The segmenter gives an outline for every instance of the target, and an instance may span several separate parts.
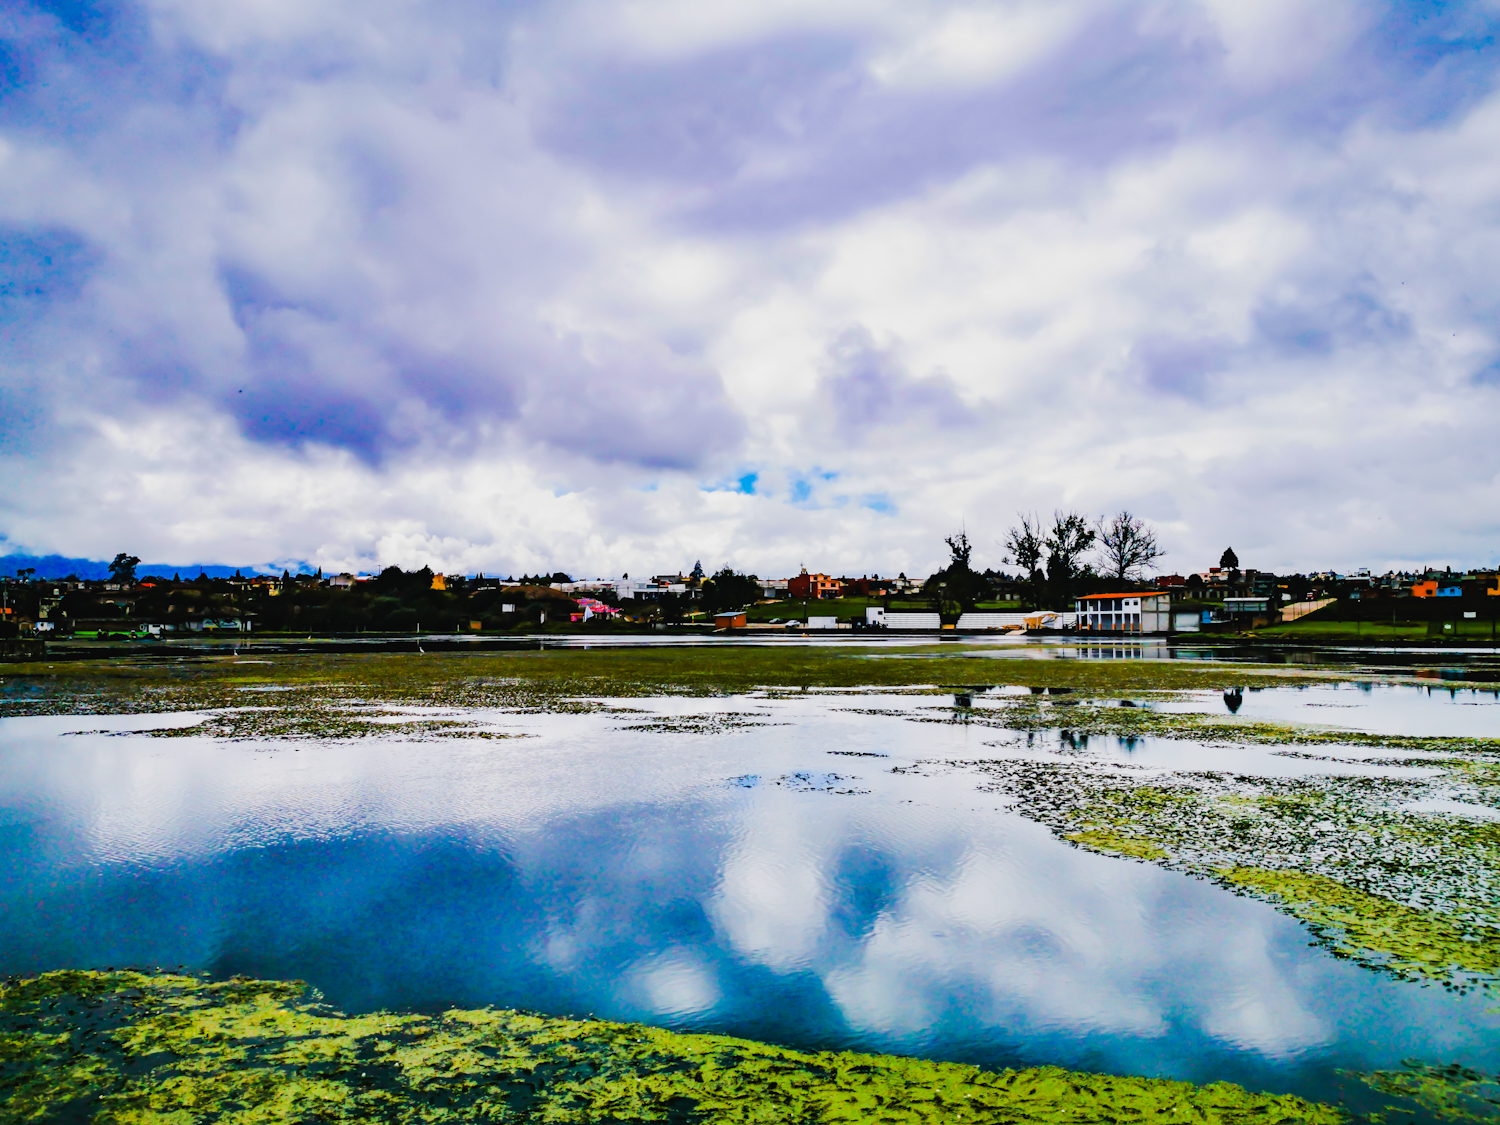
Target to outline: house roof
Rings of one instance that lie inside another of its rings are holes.
[[[1079,601],[1121,598],[1134,598],[1165,593],[1167,591],[1156,590],[1133,591],[1118,593],[1106,593],[1080,596]]]

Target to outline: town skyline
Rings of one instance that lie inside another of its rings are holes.
[[[0,394],[0,554],[108,559],[123,542],[144,559],[285,568],[632,572],[697,557],[753,570],[925,570],[942,562],[932,543],[966,520],[982,558],[1016,510],[1135,511],[1156,525],[1171,559],[1207,558],[1228,543],[1269,570],[1500,563],[1500,339],[1493,281],[1500,177],[1500,16],[1488,5],[1129,3],[682,5],[673,0],[497,5],[294,5],[125,0],[96,9],[17,0],[0,35],[17,66],[0,109]]]

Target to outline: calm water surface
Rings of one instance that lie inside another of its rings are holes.
[[[120,736],[195,716],[0,720],[0,972],[27,973],[64,966],[156,965],[307,980],[345,1010],[490,1004],[720,1031],[799,1046],[860,1048],[1000,1065],[1039,1063],[1203,1080],[1221,1078],[1324,1098],[1339,1096],[1339,1070],[1397,1066],[1406,1057],[1500,1069],[1500,1018],[1493,999],[1390,981],[1310,947],[1304,927],[1266,906],[1174,872],[1072,848],[1007,808],[963,762],[1001,755],[1048,755],[1049,746],[978,724],[920,722],[868,712],[930,708],[952,698],[830,692],[787,698],[610,700],[611,712],[569,715],[482,714],[501,738],[419,741],[402,736],[325,744]],[[1233,705],[1242,717],[1348,725],[1359,730],[1495,735],[1500,709],[1493,695],[1342,686],[1247,693]],[[1145,768],[1401,773],[1402,769],[1340,751],[1341,764],[1278,757],[1266,746],[1229,749],[1147,739],[1128,747],[1096,738],[1092,753],[1126,757]],[[1219,693],[1202,693],[1188,707],[1226,710]],[[915,774],[891,771],[919,760],[952,763]],[[964,700],[976,709],[994,705],[995,692]]]

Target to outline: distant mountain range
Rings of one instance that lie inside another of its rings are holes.
[[[59,579],[74,575],[81,579],[104,579],[109,577],[109,561],[67,557],[55,555],[35,556],[20,554],[0,555],[0,577],[14,577],[19,569],[33,568],[37,579]],[[231,566],[192,564],[142,563],[135,568],[138,578],[154,575],[169,578],[175,574],[186,580],[195,578],[201,573],[214,577],[232,577],[236,572],[246,575],[277,572],[281,569],[262,566],[235,567]]]

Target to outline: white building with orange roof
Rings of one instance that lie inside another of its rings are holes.
[[[1076,599],[1077,626],[1080,633],[1136,634],[1171,632],[1171,594],[1164,591],[1151,590],[1089,595]]]

